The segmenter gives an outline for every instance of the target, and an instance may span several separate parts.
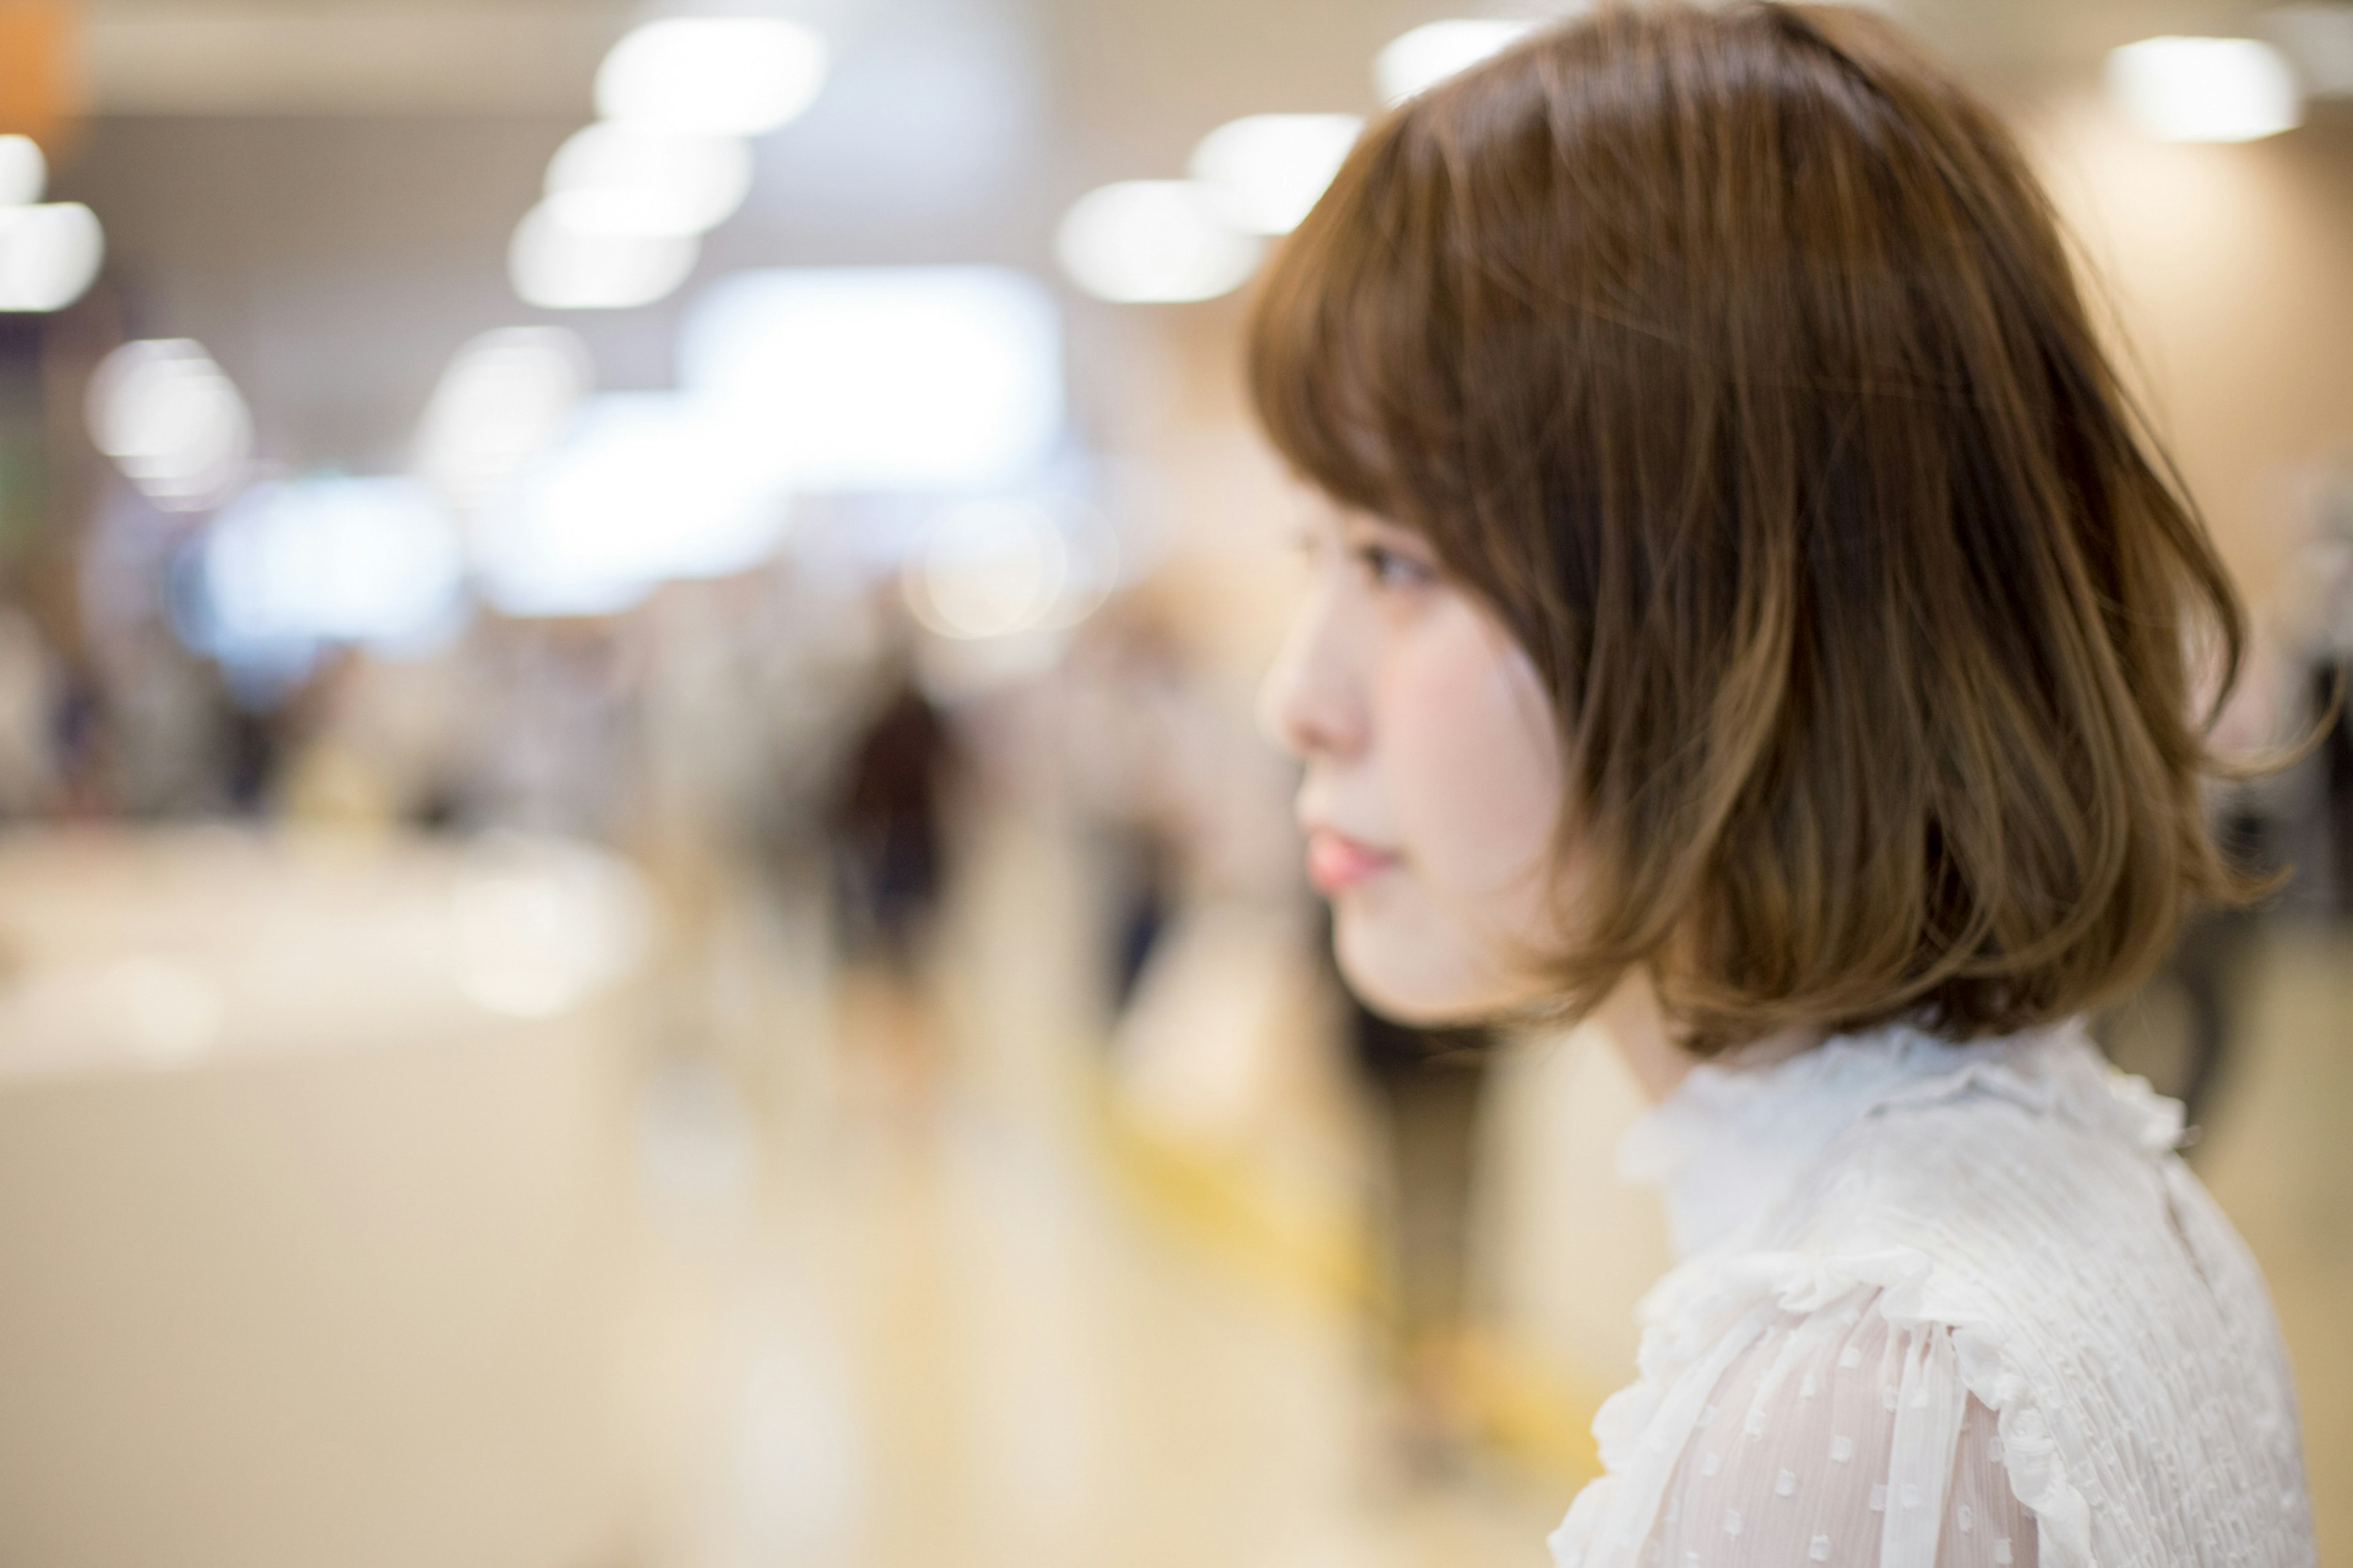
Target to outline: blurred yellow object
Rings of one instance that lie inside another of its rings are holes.
[[[322,740],[305,750],[293,763],[284,788],[282,809],[290,824],[301,827],[322,827],[371,834],[387,833],[395,826],[395,801],[382,779],[351,749],[332,740]]]
[[[0,0],[0,132],[29,135],[52,156],[72,138],[87,109],[87,93],[81,72],[79,48],[82,7],[76,0]]]

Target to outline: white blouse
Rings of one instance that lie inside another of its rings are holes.
[[[1987,1042],[1956,1046],[1900,1025],[1841,1037],[1773,1065],[1704,1064],[1632,1128],[1620,1154],[1626,1174],[1662,1188],[1680,1262],[1643,1300],[1640,1380],[1608,1401],[1594,1424],[1606,1472],[1579,1494],[1551,1542],[1556,1568],[1808,1568],[1817,1563],[1906,1568],[2168,1568],[2310,1565],[2316,1553],[2289,1368],[2257,1268],[2211,1199],[2176,1155],[2181,1108],[2108,1068],[2076,1022]]]

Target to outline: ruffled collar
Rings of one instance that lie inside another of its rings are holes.
[[[1811,1050],[1768,1063],[1710,1062],[1695,1067],[1668,1098],[1636,1119],[1619,1147],[1620,1174],[1662,1192],[1677,1257],[1686,1258],[1736,1238],[1759,1223],[1837,1138],[1862,1119],[1893,1106],[1988,1095],[2117,1135],[2148,1152],[2170,1150],[2182,1135],[2181,1107],[2107,1067],[2077,1018],[1992,1039],[1957,1044],[1900,1023],[1832,1037]]]

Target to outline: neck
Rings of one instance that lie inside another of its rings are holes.
[[[1611,1043],[1647,1099],[1655,1103],[1664,1100],[1682,1081],[1697,1061],[1673,1036],[1661,1005],[1653,977],[1646,967],[1629,970],[1591,1016]]]
[[[1671,1095],[1699,1060],[1684,1047],[1663,1010],[1652,973],[1646,966],[1630,970],[1590,1018],[1609,1038],[1647,1099],[1655,1104]],[[1782,1060],[1820,1044],[1827,1033],[1819,1027],[1799,1026],[1779,1031],[1738,1048],[1744,1065]]]

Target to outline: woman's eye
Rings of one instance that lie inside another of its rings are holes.
[[[1428,583],[1433,575],[1429,567],[1410,557],[1378,545],[1363,545],[1354,552],[1373,584],[1385,587],[1405,587]]]

